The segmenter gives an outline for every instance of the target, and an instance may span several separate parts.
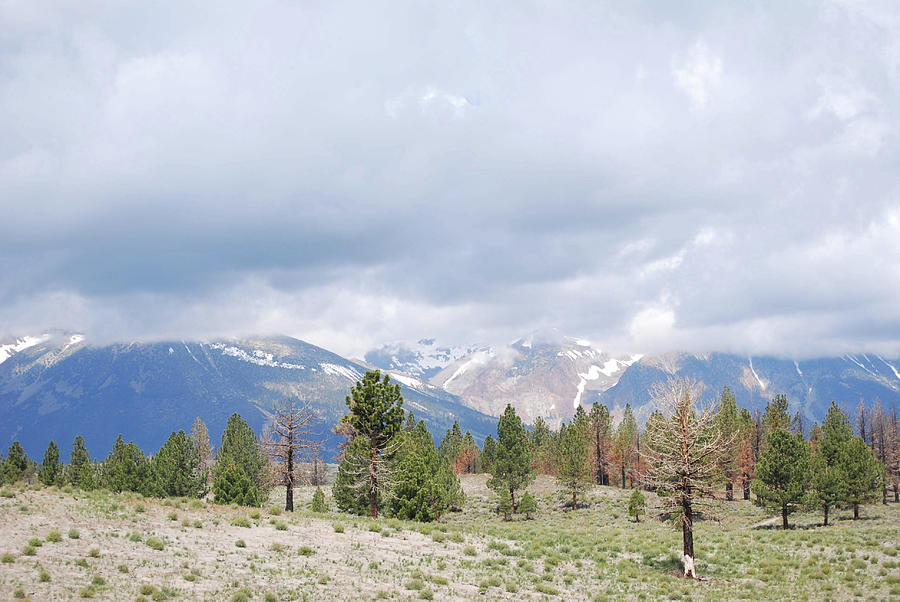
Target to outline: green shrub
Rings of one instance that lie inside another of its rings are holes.
[[[246,544],[244,540],[240,539],[235,542],[235,546],[239,548],[245,548],[246,546]]]
[[[160,551],[164,549],[165,545],[163,541],[154,537],[146,539],[146,545],[155,550]]]
[[[91,548],[88,553],[90,557],[95,558],[99,558],[100,556],[100,552],[98,548]]]
[[[59,531],[54,529],[50,531],[46,537],[46,542],[56,543],[61,541],[61,535]]]
[[[231,525],[246,528],[251,528],[251,523],[247,518],[243,517],[236,517],[231,521]]]
[[[41,539],[37,538],[32,538],[28,541],[28,545],[37,548],[37,547],[41,547],[43,545],[43,541]]]
[[[26,556],[35,556],[36,554],[36,548],[30,545],[26,545],[23,549],[22,554]]]
[[[78,530],[74,528],[71,528],[68,532],[68,537],[71,539],[79,539],[80,535]]]
[[[39,575],[38,581],[42,583],[46,583],[51,581],[51,577],[49,573],[45,570],[41,568]]]
[[[117,570],[121,573],[125,574],[129,573],[129,569],[127,565],[121,564],[117,566]]]
[[[178,517],[177,513],[173,511],[170,511],[167,516],[168,520],[173,521],[177,521]]]
[[[335,533],[344,533],[344,525],[341,523],[335,523],[334,522],[333,527]]]
[[[305,545],[300,547],[298,551],[301,556],[307,556],[307,557],[312,555],[315,554],[315,550]]]

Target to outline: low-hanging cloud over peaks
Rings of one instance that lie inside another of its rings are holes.
[[[355,356],[380,342],[434,336],[451,343],[506,342],[536,328],[553,327],[625,350],[716,350],[808,356],[855,350],[900,354],[900,192],[897,179],[900,21],[890,3],[694,5],[600,3],[452,5],[272,2],[251,11],[243,5],[85,3],[6,3],[0,10],[0,204],[0,331],[19,333],[50,326],[83,330],[105,340],[282,331]]]

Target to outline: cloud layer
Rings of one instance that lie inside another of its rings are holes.
[[[810,356],[858,349],[900,354],[900,147],[900,18],[892,3],[628,3],[324,3],[271,2],[249,9],[245,4],[80,2],[0,4],[0,332],[20,333],[51,326],[88,331],[97,339],[184,337],[280,331],[356,356],[379,342],[435,336],[448,343],[505,342],[535,328],[554,327],[623,350],[690,349]]]

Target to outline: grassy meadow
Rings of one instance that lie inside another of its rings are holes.
[[[650,515],[636,524],[626,514],[629,491],[600,486],[589,491],[577,513],[564,508],[551,478],[541,477],[529,488],[539,499],[539,511],[531,521],[519,515],[509,523],[498,517],[485,474],[461,477],[468,498],[465,509],[430,525],[389,519],[372,520],[338,513],[316,514],[307,510],[313,488],[300,488],[297,498],[298,513],[282,513],[283,490],[272,491],[269,504],[259,509],[217,505],[197,500],[157,500],[134,495],[49,488],[6,488],[0,494],[0,599],[231,600],[328,600],[367,599],[666,600],[691,599],[900,600],[900,504],[865,506],[856,522],[848,511],[835,513],[833,526],[822,527],[819,514],[792,514],[790,531],[746,501],[719,502],[720,521],[703,520],[696,522],[695,544],[699,582],[680,578],[681,534]],[[648,511],[652,515],[655,496],[648,493]]]

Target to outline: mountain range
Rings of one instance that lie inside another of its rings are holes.
[[[155,451],[174,429],[188,429],[197,415],[206,422],[215,443],[231,413],[239,412],[259,433],[273,405],[292,395],[310,402],[322,418],[317,430],[326,460],[334,456],[338,441],[330,429],[346,413],[345,396],[367,369],[379,368],[401,384],[406,407],[424,420],[437,440],[456,420],[480,442],[496,429],[496,418],[510,402],[528,424],[540,416],[554,426],[572,417],[577,405],[606,404],[617,419],[628,402],[641,422],[652,411],[651,386],[672,377],[690,377],[704,384],[707,398],[715,396],[726,384],[734,391],[741,406],[759,410],[779,392],[788,395],[791,413],[799,412],[806,426],[821,420],[832,399],[851,411],[860,399],[891,405],[900,397],[900,360],[869,354],[802,360],[717,353],[670,353],[646,355],[610,352],[585,340],[551,331],[532,333],[499,348],[483,345],[448,346],[431,339],[385,345],[366,353],[363,360],[351,360],[314,345],[285,336],[264,336],[206,341],[94,344],[82,335],[60,332],[0,339],[0,446],[18,438],[30,455],[39,458],[51,437],[66,453],[75,435],[83,435],[95,456],[104,457],[119,432],[149,452]]]
[[[156,451],[174,429],[189,431],[196,416],[203,418],[215,445],[231,413],[239,412],[256,431],[260,432],[273,405],[293,396],[311,403],[320,416],[315,435],[323,442],[323,455],[329,462],[336,453],[338,440],[330,430],[346,412],[345,398],[368,367],[316,346],[288,337],[255,337],[201,342],[179,341],[93,345],[80,334],[54,333],[0,340],[0,445],[18,439],[30,455],[40,458],[50,439],[56,440],[65,457],[75,435],[82,435],[95,456],[104,457],[119,433],[149,452]],[[467,407],[454,395],[401,374],[395,380],[403,386],[404,406],[424,421],[435,436],[442,436],[456,419],[480,441],[496,428],[496,420]]]

